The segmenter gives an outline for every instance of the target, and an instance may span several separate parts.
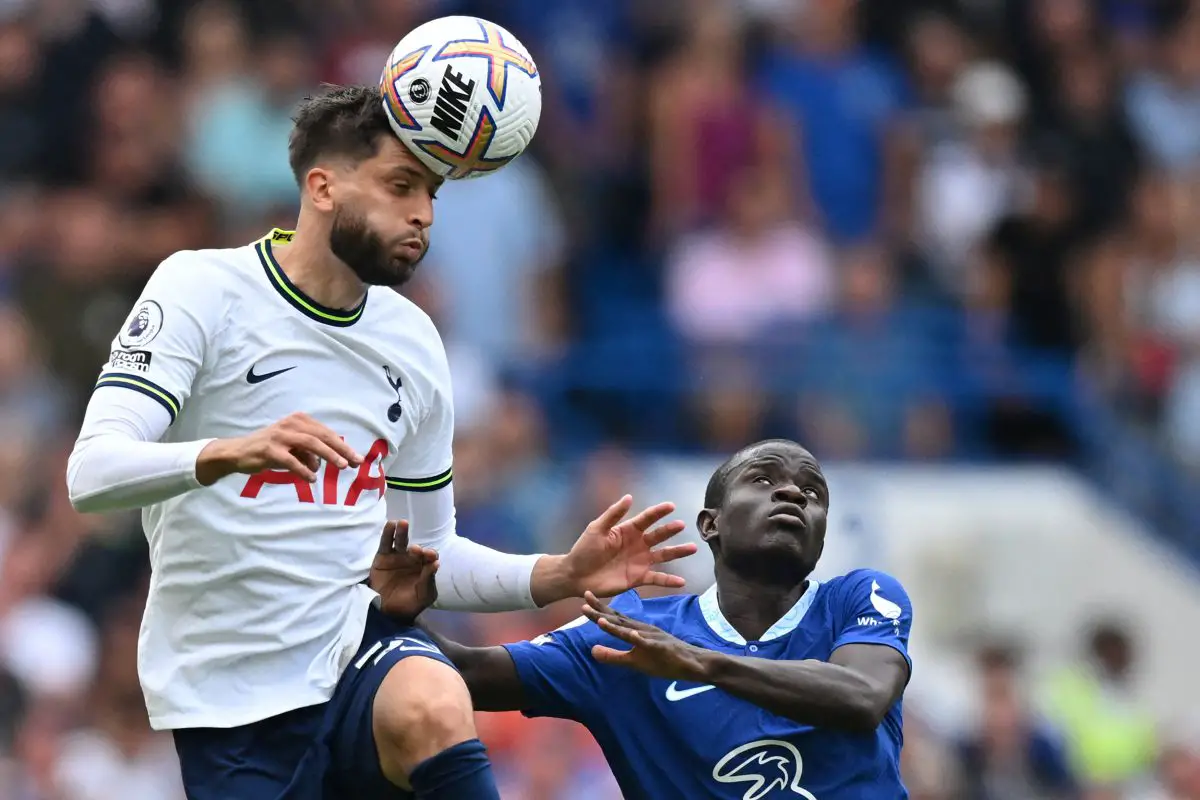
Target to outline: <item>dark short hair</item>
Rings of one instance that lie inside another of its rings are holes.
[[[393,135],[378,86],[340,86],[323,84],[318,93],[305,98],[299,105],[293,118],[294,125],[289,142],[289,162],[297,183],[302,185],[306,173],[322,158],[335,156],[357,161],[369,159],[378,152],[381,137]]]
[[[720,508],[724,501],[729,477],[734,470],[742,464],[751,453],[765,446],[778,444],[791,446],[802,449],[802,445],[790,439],[774,438],[753,443],[740,449],[723,462],[712,474],[706,488],[704,499],[704,507],[710,509]]]

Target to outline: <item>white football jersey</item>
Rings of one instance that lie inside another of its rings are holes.
[[[348,311],[322,307],[293,286],[275,260],[271,247],[291,241],[291,233],[277,230],[254,245],[234,249],[181,252],[167,259],[154,273],[114,344],[96,389],[119,388],[143,393],[165,407],[173,420],[162,441],[181,442],[248,435],[300,410],[339,433],[365,460],[361,467],[341,470],[323,462],[313,484],[281,471],[234,475],[143,509],[153,571],[139,645],[139,670],[153,727],[235,727],[329,699],[338,679],[359,645],[373,592],[364,583],[386,517],[385,488],[432,492],[450,483],[453,418],[449,373],[440,336],[426,313],[389,288],[371,287],[359,307]]]

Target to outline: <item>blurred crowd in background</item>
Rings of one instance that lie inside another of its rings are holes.
[[[532,151],[493,177],[445,186],[437,201],[432,250],[407,293],[435,316],[450,351],[457,398],[456,493],[461,534],[513,551],[561,551],[600,509],[632,487],[639,450],[723,453],[764,435],[797,436],[824,460],[1048,459],[1072,464],[1161,511],[1160,485],[1183,486],[1161,531],[1194,548],[1190,495],[1200,460],[1200,9],[1180,0],[173,0],[0,0],[0,800],[173,800],[180,797],[171,738],[148,730],[134,656],[148,568],[137,515],[81,518],[68,505],[62,474],[81,412],[114,334],[156,263],[175,250],[244,244],[294,221],[298,194],[285,155],[293,104],[320,82],[375,83],[391,46],[421,20],[448,13],[477,13],[511,28],[533,52],[543,73],[545,112]],[[905,773],[919,800],[1200,800],[1200,730],[1161,729],[1130,699],[1125,680],[1137,667],[1137,632],[1106,624],[1079,634],[1078,659],[1044,687],[1026,679],[1019,648],[991,641],[978,652],[979,714],[966,730],[940,731],[906,707]],[[508,798],[594,800],[618,797],[605,765],[582,728],[512,715],[479,717]],[[460,639],[496,642],[532,636],[576,614],[572,606],[528,614],[437,617]]]

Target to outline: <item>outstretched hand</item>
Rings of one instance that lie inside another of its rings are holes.
[[[657,627],[634,619],[615,610],[587,591],[582,613],[609,634],[631,645],[631,650],[620,650],[602,645],[594,645],[591,652],[594,659],[601,663],[630,668],[654,677],[695,682],[705,682],[703,660],[706,651],[685,642]]]
[[[556,597],[544,598],[549,600],[581,596],[586,589],[600,596],[610,597],[639,586],[681,587],[685,585],[684,578],[655,569],[661,565],[696,553],[696,545],[691,543],[658,547],[684,530],[684,523],[678,520],[657,524],[676,509],[673,503],[661,503],[645,509],[630,519],[622,521],[632,506],[633,498],[627,494],[590,523],[568,553],[560,558],[566,579]]]
[[[381,611],[390,618],[409,623],[437,600],[435,576],[439,566],[438,555],[435,550],[408,544],[408,521],[388,521],[384,527],[379,546],[370,570],[369,586],[381,596]]]

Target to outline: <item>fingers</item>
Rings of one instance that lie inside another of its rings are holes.
[[[408,556],[413,560],[421,563],[428,564],[438,561],[438,555],[437,551],[417,545],[409,545],[407,549]]]
[[[668,502],[663,502],[645,509],[635,516],[629,523],[640,532],[644,532],[675,510],[675,504]],[[683,523],[679,522],[681,531]]]
[[[600,600],[591,590],[585,590],[584,597],[587,605],[604,614],[615,614],[612,608]]]
[[[697,545],[694,543],[688,543],[660,548],[652,551],[652,557],[655,564],[662,564],[681,559],[692,555],[697,552]]]
[[[601,530],[606,531],[616,526],[624,517],[628,512],[632,506],[633,499],[631,495],[626,495],[612,505],[599,517],[593,521],[592,526],[599,526]]]
[[[296,413],[284,419],[280,425],[281,429],[292,431],[301,435],[315,438],[323,446],[323,450],[310,448],[323,459],[342,468],[348,465],[359,466],[362,462],[362,457],[339,436],[333,430],[304,413]]]
[[[672,538],[685,530],[686,524],[680,520],[675,520],[662,524],[643,534],[643,540],[647,546],[652,548]],[[696,545],[690,545],[694,548]]]
[[[632,658],[629,651],[622,651],[600,645],[594,645],[591,651],[593,657],[597,662],[619,666],[628,666]]]
[[[400,552],[409,548],[409,524],[407,520],[396,520],[388,523],[394,525],[394,552]]]
[[[587,604],[583,606],[583,614],[598,624],[602,618],[611,623],[631,630],[654,631],[655,627],[643,622],[634,619],[614,610],[609,606],[601,601],[591,591],[585,591],[585,598]]]
[[[686,581],[683,577],[662,572],[651,571],[646,574],[638,585],[643,586],[655,586],[667,588],[681,588],[686,585]]]
[[[397,525],[396,521],[387,521],[383,527],[377,553],[380,554],[391,554],[395,552],[395,536]]]
[[[280,450],[272,455],[270,461],[279,468],[292,473],[310,483],[314,483],[316,479],[316,471],[305,465],[297,455],[284,448],[280,448]]]
[[[644,645],[645,641],[640,632],[636,630],[617,623],[606,617],[602,617],[595,621],[605,632],[634,646]]]
[[[333,464],[339,469],[345,469],[349,463],[346,458],[316,435],[305,433],[289,433],[284,435],[284,442],[290,450],[297,450],[307,454],[311,454],[324,461]]]

